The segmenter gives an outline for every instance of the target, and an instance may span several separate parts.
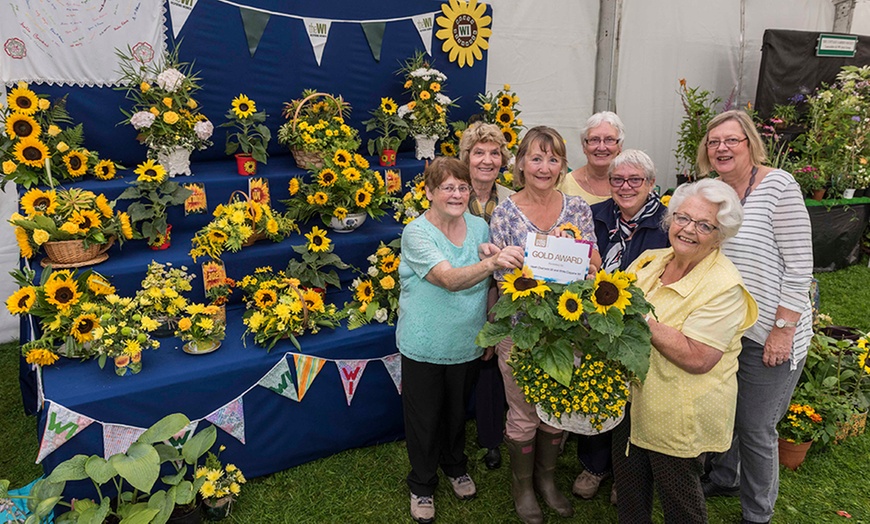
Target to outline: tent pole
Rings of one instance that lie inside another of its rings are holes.
[[[593,111],[597,112],[607,110],[616,111],[615,102],[618,68],[619,38],[621,16],[622,0],[600,0],[598,27],[595,75],[595,85]]]

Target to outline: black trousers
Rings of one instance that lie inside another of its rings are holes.
[[[434,364],[415,361],[402,355],[402,399],[404,415],[406,444],[411,470],[406,479],[411,493],[420,496],[433,496],[438,483],[437,471],[439,467],[449,476],[455,478],[467,473],[467,458],[465,454],[465,436],[466,408],[476,370],[477,360],[466,363],[449,365]]]
[[[628,444],[630,433],[630,411],[626,411],[626,419],[613,430],[613,470],[618,499],[617,507],[620,524],[651,524],[654,488],[658,490],[665,524],[703,524],[707,522],[707,510],[700,479],[704,471],[704,454],[691,458],[678,458]]]
[[[475,388],[475,410],[477,430],[477,437],[479,446],[485,448],[496,448],[502,443],[504,434],[505,422],[506,401],[502,376],[498,366],[498,355],[494,354],[488,361],[479,361],[479,372]]]

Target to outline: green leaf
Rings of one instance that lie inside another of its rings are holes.
[[[475,344],[483,348],[495,346],[497,344],[510,334],[510,325],[505,323],[493,323],[487,322],[478,334],[475,340]]]
[[[119,524],[150,524],[152,520],[160,511],[157,509],[149,508],[145,507],[145,508],[140,509],[121,520]]]
[[[514,329],[512,332],[512,338],[514,343],[520,348],[526,350],[531,349],[537,345],[542,336],[542,327],[538,325],[529,325],[521,329]]]
[[[84,467],[87,474],[96,484],[103,485],[117,475],[117,473],[110,463],[106,460],[99,456],[94,455],[89,457]]]
[[[56,505],[61,499],[62,497],[58,496],[54,496],[40,501],[34,513],[38,516],[42,518],[47,517],[52,511]]]
[[[565,386],[570,385],[574,367],[573,352],[573,348],[571,342],[563,338],[560,338],[551,343],[536,347],[532,349],[532,355],[544,371],[561,384]]]
[[[162,442],[167,440],[171,437],[183,430],[186,426],[190,424],[190,420],[185,415],[178,413],[168,415],[155,423],[144,432],[140,436],[136,441],[140,443],[151,444]]]
[[[623,332],[624,326],[621,312],[616,308],[610,308],[605,315],[593,313],[588,315],[588,321],[591,328],[595,331],[614,337],[618,337]]]
[[[155,509],[159,510],[158,514],[154,517],[151,524],[165,524],[170,517],[176,505],[175,492],[176,489],[174,485],[167,491],[160,490],[150,496],[147,503],[148,509]]]
[[[529,305],[526,311],[528,315],[535,319],[543,322],[548,327],[552,328],[556,320],[556,317],[554,312],[548,304],[544,303],[543,304],[537,303]]]
[[[159,475],[160,461],[158,453],[152,445],[137,441],[131,445],[126,454],[113,455],[109,460],[122,478],[135,488],[146,493],[150,492]]]
[[[196,494],[196,490],[194,490],[194,485],[189,481],[184,481],[175,487],[176,491],[176,504],[181,505],[186,505],[192,503]]]
[[[608,358],[621,362],[629,372],[637,376],[639,380],[644,381],[649,369],[649,361],[651,346],[649,329],[645,322],[628,323],[621,335],[610,340],[610,344],[601,344],[606,346],[605,352]]]
[[[59,482],[83,480],[89,477],[85,469],[85,464],[89,458],[87,455],[79,454],[59,464],[55,468],[47,478],[51,482]]]
[[[196,461],[206,453],[214,444],[216,440],[216,427],[212,425],[196,434],[185,442],[182,448],[182,454],[187,464],[195,465]]]

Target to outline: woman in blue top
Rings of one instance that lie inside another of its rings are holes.
[[[474,364],[484,351],[473,342],[485,322],[489,278],[495,270],[522,267],[523,255],[521,247],[507,247],[500,250],[488,244],[489,232],[485,221],[468,213],[467,208],[471,184],[468,168],[458,160],[439,156],[425,169],[424,178],[427,197],[431,203],[430,209],[405,227],[402,236],[402,254],[399,269],[401,288],[396,336],[398,348],[402,355],[402,395],[407,449],[411,468],[407,480],[411,493],[411,515],[416,522],[431,522],[435,519],[433,497],[438,481],[437,470],[439,466],[447,476],[457,498],[470,499],[476,495],[476,486],[467,473],[467,458],[465,454],[465,411],[474,375]]]

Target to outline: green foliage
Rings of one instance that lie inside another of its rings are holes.
[[[362,122],[366,127],[367,133],[377,129],[379,137],[368,140],[367,147],[370,155],[379,154],[385,150],[397,150],[402,141],[407,137],[409,130],[408,123],[397,114],[397,103],[391,98],[382,98],[379,106],[370,112],[373,118]]]
[[[326,289],[328,285],[340,289],[341,285],[336,269],[342,270],[350,268],[349,264],[344,263],[338,255],[334,253],[334,245],[326,237],[325,232],[319,235],[313,232],[306,235],[311,237],[309,243],[292,246],[293,251],[301,255],[301,260],[294,258],[290,259],[284,273],[298,279],[303,287]],[[328,245],[325,249],[319,244],[314,244],[314,239],[320,239]],[[314,231],[322,231],[315,226]]]
[[[687,175],[691,181],[696,179],[699,174],[696,162],[699,146],[704,139],[708,122],[719,113],[717,106],[722,101],[720,97],[715,97],[712,92],[695,87],[688,87],[684,78],[680,80],[680,88],[679,93],[684,112],[678,133],[677,145],[674,151],[677,162],[677,173]]]
[[[149,244],[157,244],[159,240],[164,241],[167,230],[167,208],[173,206],[182,204],[193,193],[189,190],[165,175],[160,179],[151,179],[141,176],[122,192],[118,198],[122,200],[137,200],[128,206],[127,211],[133,223],[138,225],[141,232],[140,238],[147,238]]]

